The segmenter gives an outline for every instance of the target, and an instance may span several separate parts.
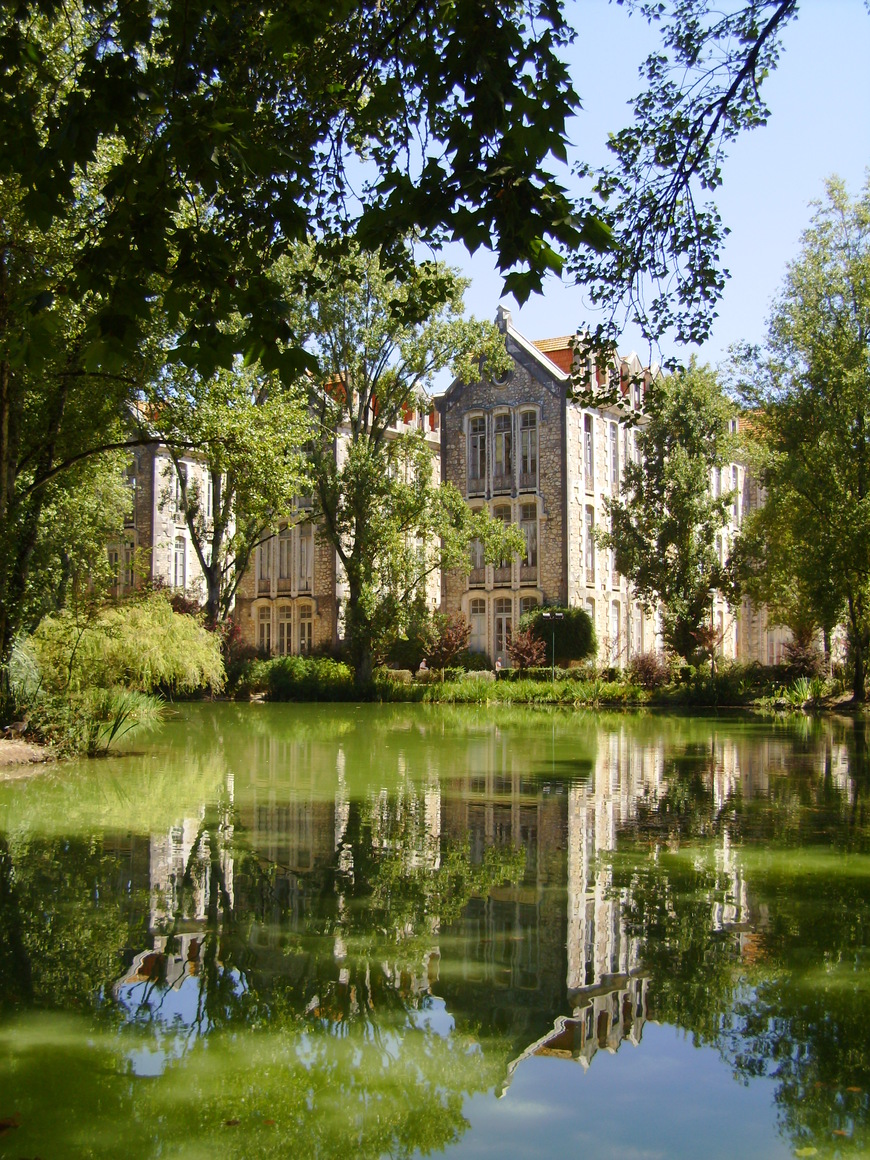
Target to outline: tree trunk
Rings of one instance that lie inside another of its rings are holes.
[[[346,615],[346,623],[350,649],[350,658],[354,668],[354,687],[358,694],[370,690],[373,680],[373,664],[371,626],[362,610],[362,584],[358,577],[349,576]]]

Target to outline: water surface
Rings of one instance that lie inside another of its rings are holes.
[[[0,1157],[117,1158],[408,1156],[774,1157],[870,1155],[870,1043],[868,758],[864,731],[849,721],[773,720],[432,707],[203,705],[184,707],[161,731],[121,757],[61,766],[31,781],[0,784]]]

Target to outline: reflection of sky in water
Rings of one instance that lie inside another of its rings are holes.
[[[170,985],[161,985],[149,980],[118,984],[116,991],[116,1000],[128,1023],[147,1028],[156,1037],[159,1047],[137,1047],[126,1053],[131,1069],[136,1076],[156,1076],[162,1074],[169,1062],[180,1058],[195,1039],[211,1031],[211,1023],[205,1011],[205,982],[201,976],[186,973],[176,980],[170,976]],[[228,974],[233,980],[233,993],[240,997],[246,988],[239,971],[234,969]]]
[[[521,1062],[504,1097],[497,1101],[490,1092],[468,1098],[463,1112],[472,1127],[447,1154],[484,1160],[519,1156],[526,1160],[552,1160],[556,1140],[556,1154],[592,1160],[664,1160],[676,1156],[702,1156],[707,1160],[777,1160],[794,1155],[787,1142],[777,1134],[773,1109],[774,1083],[765,1080],[745,1086],[734,1082],[731,1070],[713,1047],[694,1048],[681,1030],[647,1023],[642,1048],[623,1044],[616,1055],[600,1051],[588,1072],[569,1060],[534,1057]]]
[[[410,1013],[412,1025],[419,1029],[431,1030],[443,1038],[447,1038],[455,1028],[455,1021],[453,1017],[447,1010],[444,1000],[434,996],[426,996],[420,1007]]]

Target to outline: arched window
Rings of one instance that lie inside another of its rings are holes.
[[[271,606],[265,605],[258,608],[258,632],[257,641],[259,649],[263,652],[267,654],[271,652]]]
[[[486,652],[487,642],[486,619],[486,601],[482,598],[474,598],[469,603],[469,619],[471,630],[469,641],[469,649],[473,652]]]
[[[186,586],[186,539],[182,536],[175,537],[174,549],[173,586],[178,589],[184,589]]]
[[[520,512],[520,528],[524,538],[526,546],[525,556],[522,562],[523,570],[536,570],[538,562],[538,536],[537,507],[535,503],[521,505]]]

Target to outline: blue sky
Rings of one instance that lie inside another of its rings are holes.
[[[778,70],[767,80],[765,90],[771,113],[768,125],[746,135],[732,147],[717,200],[724,221],[731,229],[723,260],[730,275],[710,340],[699,350],[702,358],[716,364],[734,341],[763,341],[769,307],[811,215],[810,202],[823,196],[825,178],[836,173],[844,179],[853,197],[865,182],[870,157],[870,14],[863,0],[804,0],[799,16],[784,32],[784,50]],[[571,72],[584,109],[570,128],[576,155],[592,161],[605,161],[607,135],[625,125],[630,115],[625,101],[641,89],[637,68],[656,43],[655,33],[637,16],[606,0],[575,0],[566,10],[579,35],[570,55]],[[543,296],[535,296],[519,309],[510,297],[503,300],[513,312],[514,322],[530,339],[572,333],[583,320],[593,318],[580,288],[551,279]],[[494,318],[502,284],[490,254],[480,251],[471,258],[457,245],[443,255],[473,279],[465,300],[469,311],[479,317]],[[628,331],[619,347],[625,352],[635,348],[646,362],[650,352],[637,334]],[[662,346],[662,355],[686,353]]]

